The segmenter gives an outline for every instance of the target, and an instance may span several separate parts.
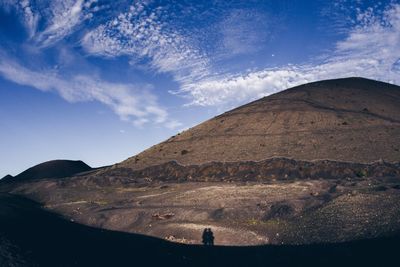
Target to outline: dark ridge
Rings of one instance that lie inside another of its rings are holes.
[[[184,245],[168,242],[161,239],[135,234],[130,234],[94,228],[78,224],[65,220],[58,216],[43,209],[34,202],[17,196],[6,194],[0,194],[0,266],[152,266],[283,266],[396,266],[398,262],[398,245],[400,240],[399,236],[332,244],[292,245],[274,245],[239,247],[226,247],[222,246],[206,247],[195,245]]]
[[[188,181],[205,182],[211,181],[216,182],[226,181],[230,182],[237,181],[254,181],[263,182],[275,180],[306,179],[337,179],[363,177],[393,177],[400,176],[400,163],[391,163],[380,161],[368,164],[325,160],[313,161],[303,161],[285,158],[274,158],[261,161],[227,162],[211,162],[199,165],[182,165],[174,161],[168,162],[160,165],[148,167],[141,170],[133,170],[129,168],[111,168],[105,173],[89,179],[97,183],[116,183],[114,182],[126,183],[172,182],[184,182]]]
[[[11,178],[11,177],[6,181],[16,181],[20,182],[29,180],[33,180],[49,178],[60,178],[67,177],[75,175],[79,173],[86,172],[93,169],[85,163],[79,160],[78,161],[68,160],[51,160],[53,161],[48,161],[34,166]]]

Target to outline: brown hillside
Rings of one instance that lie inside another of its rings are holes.
[[[140,169],[174,160],[183,165],[200,164],[212,161],[257,161],[275,157],[285,157],[300,160],[316,160],[325,159],[337,161],[368,163],[381,159],[392,162],[400,161],[400,87],[386,83],[360,78],[347,78],[317,82],[298,86],[258,100],[234,109],[181,133],[126,160],[116,166],[125,168]]]

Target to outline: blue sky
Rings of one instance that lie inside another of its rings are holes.
[[[107,165],[121,161],[183,130],[236,106],[299,84],[324,79],[352,76],[361,76],[400,85],[400,1],[305,0],[237,1],[150,1],[52,0],[0,0],[0,163],[0,177],[9,173],[14,175],[33,165],[52,159],[81,159],[93,166]]]

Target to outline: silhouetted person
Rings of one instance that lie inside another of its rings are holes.
[[[211,232],[211,228],[208,228],[209,241],[209,245],[212,246],[214,245],[214,236],[212,230]]]
[[[205,245],[207,245],[208,241],[207,243],[208,235],[207,237],[208,233],[208,228],[205,228],[202,235],[202,243]]]
[[[205,228],[203,232],[202,239],[203,244],[206,246],[210,246],[214,245],[214,238],[213,234],[211,230],[211,228]]]

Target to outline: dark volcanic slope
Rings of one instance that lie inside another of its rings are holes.
[[[105,185],[113,183],[149,182],[149,178],[156,181],[175,181],[184,182],[195,181],[208,182],[235,181],[239,182],[248,181],[259,182],[275,180],[318,179],[322,177],[326,179],[339,179],[363,177],[400,177],[400,163],[375,162],[370,164],[353,163],[330,161],[315,161],[311,162],[305,161],[292,160],[281,158],[268,159],[268,160],[253,162],[248,161],[240,162],[213,162],[200,165],[180,165],[174,161],[138,170],[133,170],[129,168],[114,168],[102,174],[98,174],[96,181],[98,185]]]
[[[89,171],[93,169],[82,161],[62,160],[51,160],[53,161],[48,161],[34,166],[28,169],[14,177],[11,176],[3,178],[2,181],[22,181],[38,179],[47,178],[59,178],[71,176],[79,173]]]
[[[257,161],[275,157],[282,157],[308,161],[322,159],[337,161],[368,163],[381,159],[391,162],[400,162],[400,87],[376,81],[359,78],[348,78],[317,82],[303,85],[263,98],[225,113],[177,135],[117,165],[117,167],[138,169],[175,160],[182,165],[201,164],[212,161],[220,162],[229,161]]]
[[[399,237],[367,240],[347,243],[291,246],[225,247],[206,248],[199,246],[190,246],[171,243],[160,239],[93,228],[66,221],[59,217],[42,209],[34,202],[18,197],[6,194],[0,194],[0,266],[148,266],[285,266],[396,266]]]
[[[0,181],[5,181],[10,180],[14,178],[13,176],[8,174],[9,175],[4,176]]]

